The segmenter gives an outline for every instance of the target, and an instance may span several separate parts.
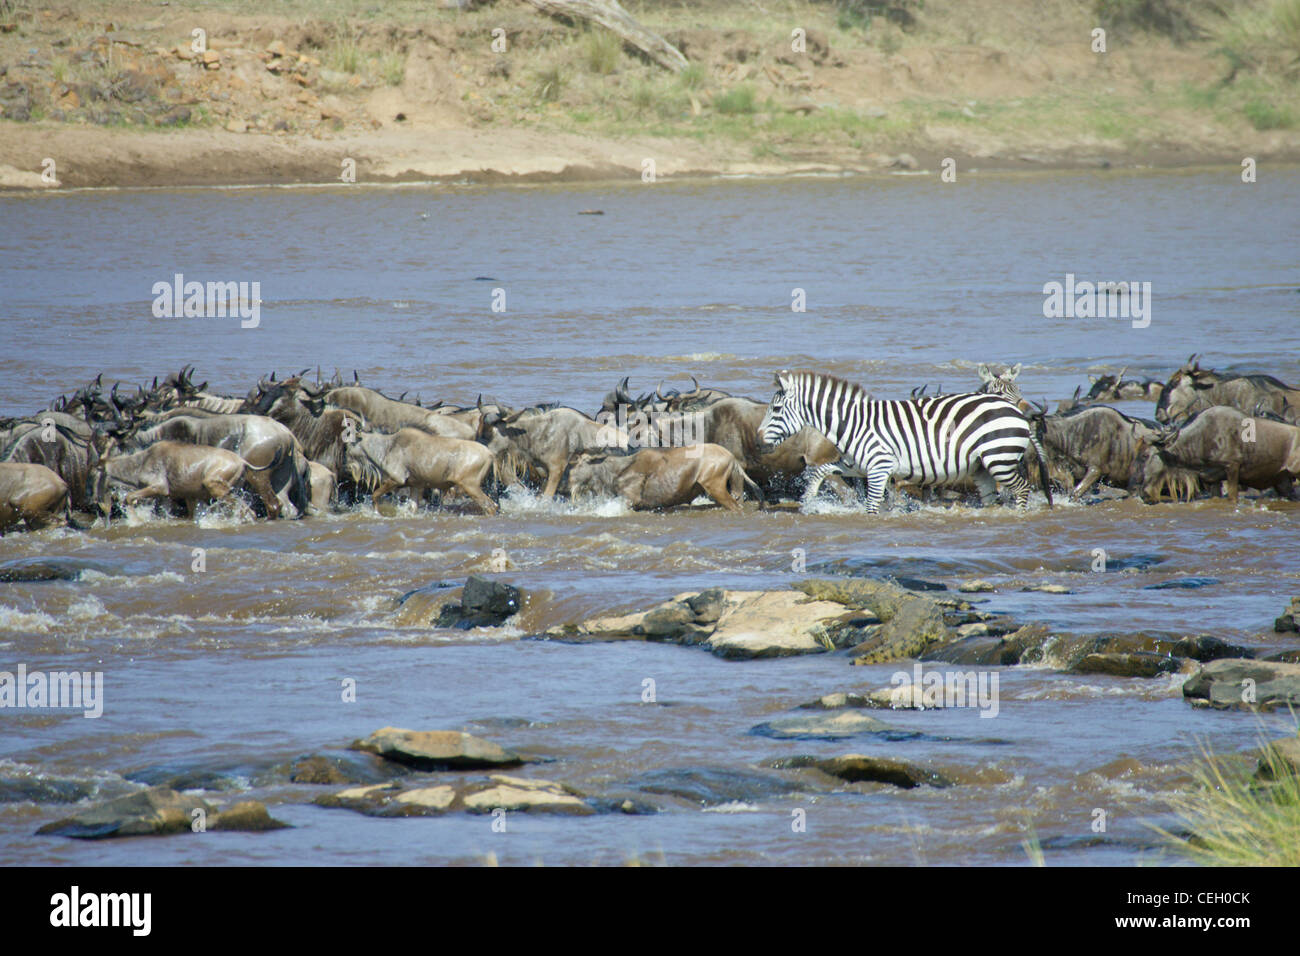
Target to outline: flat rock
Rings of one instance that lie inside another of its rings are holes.
[[[1269,710],[1277,707],[1300,706],[1300,664],[1260,661],[1249,659],[1227,658],[1212,661],[1201,666],[1183,685],[1183,696],[1195,705],[1224,709],[1235,708]]]
[[[463,799],[465,809],[473,812],[488,813],[500,809],[510,811],[555,811],[579,814],[589,814],[595,812],[578,793],[558,783],[546,780],[523,778],[497,774],[491,777],[493,785],[465,795]]]
[[[492,742],[458,731],[416,731],[391,727],[385,727],[352,744],[350,749],[373,753],[383,758],[422,770],[487,768],[519,766],[524,761],[519,755]]]
[[[794,586],[816,600],[842,604],[846,607],[870,611],[882,623],[860,631],[861,640],[852,648],[855,664],[868,664],[919,656],[928,650],[954,640],[955,632],[945,623],[941,607],[936,601],[888,582],[859,578],[843,579],[815,579],[798,583]]]

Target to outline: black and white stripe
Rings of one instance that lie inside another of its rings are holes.
[[[1000,396],[975,393],[945,395],[901,401],[875,401],[859,386],[821,373],[781,371],[776,376],[778,388],[759,428],[760,441],[773,445],[806,426],[820,431],[844,454],[839,463],[814,469],[810,491],[831,471],[855,472],[868,478],[868,513],[877,513],[890,476],[920,485],[936,485],[967,477],[974,480],[986,505],[995,498],[998,483],[1011,490],[1019,507],[1027,506],[1029,485],[1018,469],[1032,438],[1029,422],[1016,406]]]

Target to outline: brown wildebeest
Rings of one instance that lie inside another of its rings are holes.
[[[62,512],[68,526],[79,527],[72,521],[69,509],[69,488],[62,478],[50,469],[40,464],[26,463],[2,462],[0,466],[0,533],[21,522],[31,530],[38,530],[50,524]]]
[[[111,511],[110,492],[114,484],[134,488],[125,498],[125,503],[131,506],[142,500],[161,498],[183,501],[190,517],[194,516],[196,502],[222,500],[244,481],[253,488],[266,506],[268,517],[276,518],[281,506],[266,473],[270,467],[255,469],[236,453],[221,448],[163,440],[134,453],[106,457],[101,463],[96,483],[96,496],[101,513],[107,518]]]
[[[1193,355],[1168,381],[1161,392],[1155,413],[1156,420],[1163,423],[1180,423],[1198,412],[1214,406],[1228,406],[1249,414],[1260,408],[1293,423],[1300,421],[1300,389],[1289,386],[1272,376],[1259,374],[1226,376],[1212,370],[1200,368],[1198,360]]]
[[[416,427],[434,436],[471,440],[475,438],[475,426],[454,416],[409,403],[391,399],[372,389],[360,386],[345,386],[324,391],[322,396],[327,406],[349,410],[363,417],[367,429],[392,433],[403,427]]]
[[[1300,476],[1300,428],[1266,417],[1249,416],[1234,408],[1216,406],[1199,413],[1180,428],[1169,427],[1156,434],[1134,468],[1133,487],[1138,488],[1144,501],[1158,501],[1170,490],[1176,499],[1179,486],[1191,496],[1196,484],[1225,482],[1227,497],[1236,502],[1240,485],[1256,489],[1274,488],[1285,497],[1294,492],[1294,479]]]
[[[1070,493],[1076,499],[1100,480],[1120,489],[1129,487],[1136,463],[1146,445],[1156,436],[1158,428],[1155,423],[1133,418],[1105,405],[1079,406],[1064,414],[1046,415],[1044,404],[1039,414],[1031,415],[1037,437],[1047,457],[1049,467],[1060,468],[1069,473],[1069,481],[1075,485]]]
[[[98,461],[98,454],[91,440],[91,432],[86,423],[61,413],[46,411],[30,418],[12,421],[0,426],[0,461],[43,465],[59,476],[69,488],[71,506],[79,510],[90,511],[93,505],[88,492],[90,478]]]
[[[454,488],[469,496],[486,515],[497,513],[497,506],[482,490],[482,482],[496,466],[496,459],[490,450],[478,442],[434,436],[415,427],[406,427],[391,435],[375,432],[364,432],[358,441],[347,446],[347,465],[351,479],[362,489],[371,489],[376,501],[386,493],[408,487],[417,501],[429,490],[445,491]]]
[[[557,407],[544,410],[523,409],[506,416],[487,414],[483,416],[481,435],[497,460],[506,464],[507,485],[518,480],[513,463],[522,461],[546,476],[546,483],[542,493],[545,498],[552,498],[558,489],[569,461],[579,452],[616,447],[627,447],[627,435],[615,425],[596,421],[571,407]]]
[[[582,452],[575,457],[568,470],[570,491],[573,497],[592,495],[618,495],[635,510],[653,510],[688,504],[702,493],[729,511],[740,511],[745,486],[750,487],[758,497],[761,509],[765,504],[762,491],[749,477],[735,457],[719,444],[704,444],[663,448],[643,448],[629,453],[607,452]]]

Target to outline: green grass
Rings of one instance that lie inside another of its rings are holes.
[[[1193,835],[1189,840],[1155,827],[1170,849],[1196,864],[1226,866],[1300,866],[1300,778],[1269,748],[1263,761],[1266,779],[1256,778],[1256,760],[1245,756],[1222,757],[1203,747],[1201,757],[1192,770],[1195,785],[1191,791],[1171,798],[1170,805]]]
[[[1242,111],[1254,128],[1260,131],[1289,128],[1294,125],[1294,118],[1290,111],[1271,102],[1261,99],[1252,99],[1243,106]]]
[[[405,76],[406,58],[404,54],[395,51],[382,54],[377,59],[378,72],[388,86],[399,86],[403,81]]]
[[[614,73],[619,65],[622,49],[622,42],[616,35],[602,28],[594,28],[587,31],[582,40],[582,53],[581,60],[589,72],[598,75],[606,75]]]
[[[753,87],[746,85],[740,85],[715,98],[713,106],[717,112],[726,115],[753,114],[756,110],[756,95]]]
[[[534,86],[534,99],[539,102],[547,103],[556,101],[560,98],[566,82],[563,70],[558,65],[542,69],[536,74]]]

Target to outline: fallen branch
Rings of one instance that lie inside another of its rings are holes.
[[[657,64],[674,72],[679,72],[689,65],[684,55],[659,35],[643,27],[615,0],[524,0],[548,15],[592,22],[613,32],[628,45],[638,50]]]

